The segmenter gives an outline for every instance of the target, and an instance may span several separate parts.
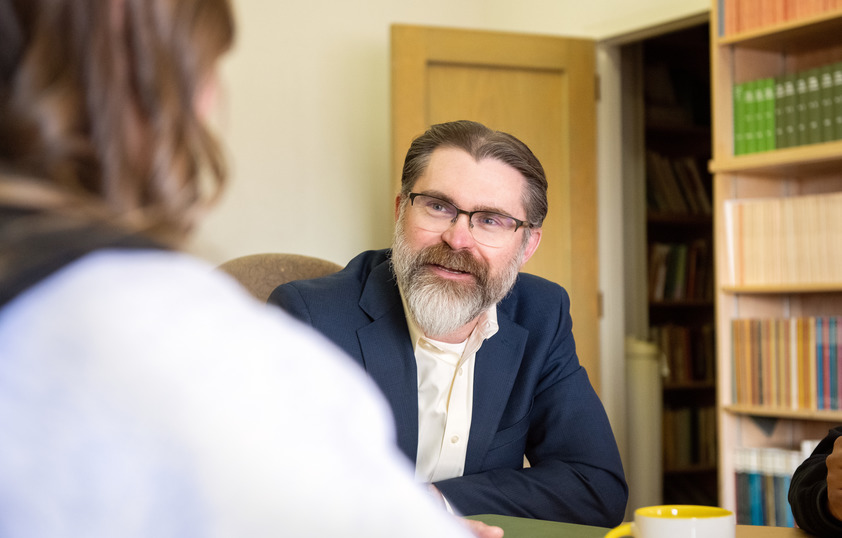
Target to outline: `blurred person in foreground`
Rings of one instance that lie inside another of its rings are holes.
[[[405,158],[401,190],[395,201],[395,228],[392,249],[362,252],[341,271],[327,277],[288,283],[277,288],[268,299],[321,331],[358,361],[384,392],[396,418],[399,447],[415,463],[416,479],[427,484],[450,510],[465,515],[490,513],[610,527],[622,522],[628,492],[617,446],[606,413],[576,355],[568,293],[556,283],[519,271],[538,248],[547,211],[547,182],[543,167],[526,145],[515,137],[468,120],[435,124],[413,141]],[[524,468],[524,454],[531,466]]]
[[[291,318],[251,299],[232,279],[176,250],[224,182],[224,162],[203,120],[213,96],[216,62],[232,43],[235,28],[227,0],[0,0],[0,433],[0,537],[228,537],[259,536],[465,536],[466,527],[435,504],[412,479],[411,467],[396,449],[387,407],[361,371],[328,341]],[[500,535],[500,529],[476,525],[477,534]]]
[[[801,528],[815,535],[828,538],[842,536],[842,426],[829,430],[827,436],[821,440],[809,457],[793,472],[788,497],[795,521]]]

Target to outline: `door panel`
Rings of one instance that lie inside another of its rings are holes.
[[[412,139],[433,123],[461,119],[470,119],[513,134],[525,142],[542,162],[549,182],[549,210],[540,247],[523,270],[562,284],[571,295],[574,330],[580,362],[585,366],[595,388],[599,391],[599,351],[595,149],[595,50],[593,41],[521,34],[395,25],[392,29],[392,126],[394,194],[400,189],[400,173],[406,151]]]

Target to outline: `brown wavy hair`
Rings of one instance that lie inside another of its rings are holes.
[[[233,44],[234,24],[229,0],[0,0],[0,204],[81,212],[168,241],[182,240],[204,208],[218,196],[227,176],[221,152],[197,111],[197,99],[213,73],[217,59]]]

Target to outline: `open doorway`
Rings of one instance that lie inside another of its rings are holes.
[[[611,319],[603,319],[603,335],[616,341],[603,341],[603,348],[618,350],[617,334],[655,342],[664,352],[671,373],[662,379],[662,428],[654,428],[661,440],[649,439],[653,444],[653,468],[663,475],[661,482],[650,491],[631,492],[629,510],[655,502],[717,505],[718,496],[716,444],[712,280],[712,217],[710,211],[711,179],[706,167],[711,155],[709,26],[707,13],[602,42],[598,69],[604,91],[617,93],[603,96],[599,129],[601,138],[614,129],[600,151],[600,214],[616,214],[619,222],[601,222],[602,229],[613,230],[618,237],[599,236],[606,249],[617,248],[600,259],[609,260],[621,250],[623,263],[616,276],[621,282],[622,323],[610,328]],[[628,447],[641,442],[641,434],[629,423],[614,430]],[[630,387],[624,373],[603,381],[625,394],[648,387]],[[606,310],[611,308],[610,284],[601,283],[606,296]],[[610,278],[611,264],[602,264],[608,271],[605,277]],[[637,471],[627,468],[629,476]],[[666,188],[669,196],[658,190]]]
[[[709,25],[705,23],[644,40],[639,43],[643,85],[647,295],[648,339],[657,345],[666,359],[667,373],[663,381],[663,503],[717,505],[714,306],[713,302],[712,179],[706,168],[711,157],[710,70]]]

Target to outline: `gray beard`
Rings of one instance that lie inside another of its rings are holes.
[[[465,251],[461,252],[454,251],[443,243],[426,248],[419,252],[413,252],[406,241],[403,224],[404,219],[402,214],[397,223],[392,248],[392,267],[411,314],[419,327],[428,338],[441,338],[455,332],[479,316],[490,307],[503,299],[513,286],[517,277],[523,248],[499,276],[490,276],[487,268]],[[457,283],[440,278],[426,269],[426,264],[435,260],[448,261],[444,265],[467,271],[474,275],[475,280],[472,284]]]

